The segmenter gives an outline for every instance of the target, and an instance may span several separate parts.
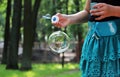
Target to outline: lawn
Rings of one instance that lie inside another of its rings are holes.
[[[61,67],[61,64],[55,64],[51,63],[53,64],[34,64],[32,65],[33,69],[30,71],[26,71],[22,72],[24,71],[14,70],[7,70],[5,69],[5,65],[0,65],[0,77],[81,77],[80,74],[81,74],[79,70],[77,69],[79,68],[78,64],[71,63],[65,64],[64,68]]]

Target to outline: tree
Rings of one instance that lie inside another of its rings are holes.
[[[9,36],[10,26],[10,22],[11,8],[11,0],[8,0],[7,3],[6,17],[5,27],[4,38],[4,46],[2,55],[3,57],[2,58],[2,62],[0,63],[5,64],[7,63],[7,56],[8,48]]]
[[[32,21],[33,25],[34,29],[33,27],[34,31],[33,30],[34,37],[33,42],[35,41],[36,36],[34,35],[38,34],[36,33],[37,21],[37,17],[39,8],[41,1],[42,0],[35,0],[35,1],[32,12],[33,16]]]
[[[36,26],[37,16],[38,10],[41,0],[36,0],[32,11],[32,4],[31,6],[32,1],[30,0],[24,0],[24,37],[23,52],[23,56],[22,61],[21,70],[31,70],[32,68],[32,67],[31,63],[32,65],[31,61],[32,51],[33,44],[35,33]]]
[[[9,69],[18,69],[18,52],[19,38],[20,31],[21,19],[21,10],[22,0],[14,0],[13,16],[12,21],[12,27],[10,33],[10,38],[8,51],[7,66],[6,68]]]
[[[24,24],[24,37],[23,50],[22,61],[21,70],[27,69],[26,70],[32,69],[31,68],[31,59],[32,51],[32,47],[33,33],[32,34],[33,30],[32,27],[33,29],[32,23],[32,19],[31,21],[32,17],[32,13],[31,8],[32,10],[31,1],[32,0],[24,0],[24,22],[23,20]]]

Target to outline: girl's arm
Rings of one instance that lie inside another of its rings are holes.
[[[79,23],[88,21],[89,10],[90,4],[90,0],[87,0],[84,10],[81,11],[77,13],[69,15],[59,13],[55,14],[59,17],[59,21],[55,23],[53,23],[55,26],[59,28],[67,26],[67,25]]]
[[[84,10],[81,11],[75,14],[69,15],[66,16],[70,19],[70,23],[68,24],[73,24],[87,22],[88,20],[89,12],[90,8],[89,10],[90,4],[90,0],[87,0],[86,3]]]
[[[120,6],[115,6],[113,7],[114,11],[114,16],[119,17],[120,17]]]

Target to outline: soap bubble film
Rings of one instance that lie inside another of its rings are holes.
[[[57,31],[55,32],[54,32],[49,36],[48,41],[49,46],[52,51],[55,52],[60,53],[64,52],[69,48],[70,44],[70,40],[69,36],[65,33],[61,31]]]

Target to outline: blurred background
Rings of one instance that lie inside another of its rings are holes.
[[[50,19],[52,16],[59,12],[65,14],[72,14],[80,11],[83,9],[86,0],[0,0],[0,64],[1,62],[0,67],[1,68],[0,72],[0,76],[3,77],[81,77],[81,72],[79,68],[79,66],[81,51],[84,40],[86,34],[88,29],[87,27],[87,23],[83,23],[72,25],[70,25],[65,28],[59,29],[53,26]],[[66,52],[58,54],[51,51],[48,45],[47,41],[50,34],[57,30],[61,30],[68,34],[69,37],[70,35],[71,43],[71,44],[69,48]]]

